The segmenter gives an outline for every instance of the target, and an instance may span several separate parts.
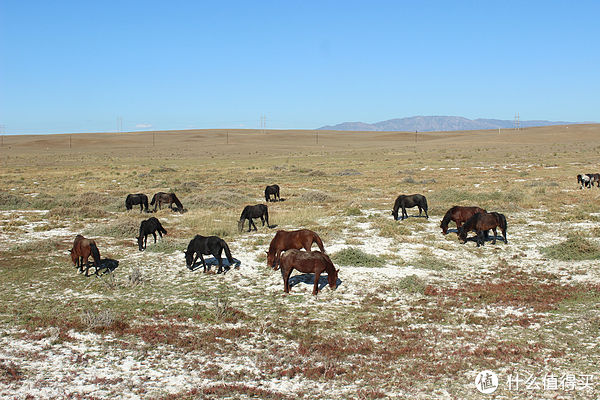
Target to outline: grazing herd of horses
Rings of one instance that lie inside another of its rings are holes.
[[[583,189],[585,187],[589,188],[593,187],[593,186],[595,182],[600,189],[600,174],[596,173],[590,173],[588,174],[578,174],[577,177],[577,181],[580,186],[580,189]]]
[[[292,270],[314,274],[314,295],[318,294],[320,274],[326,272],[329,285],[333,290],[337,287],[338,271],[325,251],[323,242],[317,233],[307,229],[301,229],[293,231],[278,230],[271,241],[267,253],[267,266],[275,270],[280,269],[284,283],[284,291],[288,294],[290,289],[289,280]],[[448,233],[448,226],[451,221],[456,222],[458,236],[463,243],[467,243],[467,234],[472,231],[476,232],[475,240],[478,246],[483,245],[490,229],[494,232],[493,243],[496,243],[497,228],[501,230],[503,241],[507,243],[506,233],[507,223],[504,215],[496,212],[489,212],[479,207],[454,206],[445,213],[440,226],[444,235]],[[199,258],[205,273],[210,269],[205,260],[203,255],[212,255],[218,263],[218,273],[227,272],[234,260],[228,245],[224,240],[216,236],[206,236],[196,235],[189,243],[186,251],[184,251],[187,268],[193,271]],[[101,268],[99,251],[94,241],[77,234],[71,250],[72,263],[83,273],[87,276],[90,266],[88,259],[92,256],[96,276]],[[149,205],[154,205],[154,211],[149,211],[147,195],[141,193],[128,195],[125,201],[126,209],[131,210],[135,204],[140,206],[140,212],[154,212],[165,204],[173,211],[184,212],[184,207],[174,193],[157,192],[153,197]],[[427,199],[421,194],[399,195],[394,203],[392,214],[395,220],[409,218],[406,208],[418,207],[420,218],[425,212],[425,218],[429,218]],[[269,227],[268,208],[265,204],[245,205],[238,222],[238,228],[241,232],[247,219],[249,232],[257,229],[253,219],[261,218],[262,225]],[[156,244],[158,234],[161,238],[168,233],[156,216],[140,222],[139,234],[136,238],[140,252],[146,249],[148,236],[153,235]],[[265,201],[282,201],[279,195],[280,189],[277,184],[265,187]],[[224,251],[229,265],[223,265],[222,255]],[[319,251],[312,251],[313,244],[317,245]]]

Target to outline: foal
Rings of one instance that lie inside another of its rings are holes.
[[[504,242],[507,243],[506,233],[507,227],[506,219],[504,215],[496,212],[492,212],[490,213],[476,213],[459,228],[458,233],[459,237],[465,244],[467,239],[467,233],[472,230],[476,232],[477,247],[484,244],[484,232],[490,229],[492,229],[494,236],[492,244],[496,243],[497,226],[501,229]]]
[[[328,275],[328,282],[331,289],[337,289],[337,279],[339,270],[336,270],[332,262],[328,256],[318,251],[305,252],[296,249],[292,249],[285,252],[280,258],[281,273],[284,281],[284,292],[289,293],[290,289],[289,278],[293,269],[306,273],[314,273],[314,285],[312,294],[317,296],[319,283],[320,274],[326,271]]]
[[[316,243],[322,253],[325,253],[323,243],[319,235],[312,231],[307,229],[303,229],[299,230],[293,231],[278,230],[270,244],[267,254],[267,265],[273,269],[277,269],[277,264],[282,252],[291,249],[300,249],[304,248],[307,251],[311,251],[312,244]]]

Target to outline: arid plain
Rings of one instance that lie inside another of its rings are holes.
[[[500,379],[493,398],[599,398],[600,383],[600,188],[580,189],[575,176],[580,173],[600,173],[600,125],[573,125],[512,130],[427,133],[227,130],[55,135],[3,136],[0,151],[0,395],[4,398],[293,399],[481,399],[474,382],[479,371],[492,370]],[[277,229],[310,228],[319,234],[340,275],[337,291],[324,286],[318,296],[312,296],[312,277],[294,272],[291,294],[284,295],[281,273],[267,268],[265,252]],[[442,216],[452,205],[475,205],[507,215],[509,243],[461,244],[453,230],[444,236],[439,227]],[[226,240],[239,266],[222,275],[186,269],[183,252],[194,234],[217,235]],[[119,261],[117,269],[100,277],[79,275],[70,262],[69,250],[78,232],[96,240],[102,257]],[[258,232],[237,232],[237,221],[244,205],[264,203],[264,187],[277,183],[285,201],[269,203],[270,228],[259,225]],[[175,192],[188,212],[180,214],[163,209],[152,215],[124,209],[127,193],[153,194],[158,191]],[[394,221],[390,212],[397,195],[416,193],[427,196],[430,219],[414,217],[418,209],[409,209],[406,221]],[[140,253],[135,238],[141,219],[157,216],[169,234]]]

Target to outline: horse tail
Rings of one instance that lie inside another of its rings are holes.
[[[156,201],[157,194],[154,194],[151,201],[150,205],[154,205]]]
[[[428,207],[427,200],[425,196],[422,197],[423,201],[422,207],[427,213]]]
[[[100,267],[100,254],[95,242],[91,241],[90,244],[90,248],[92,256],[94,260],[94,264],[96,269],[96,272]]]
[[[268,202],[269,200],[269,187],[268,185],[265,189],[265,193],[264,191],[265,197],[265,201]]]
[[[267,225],[268,228],[269,226],[269,221],[268,212],[268,208],[266,205],[265,208],[264,214]]]
[[[504,214],[499,214],[500,224],[501,229],[506,232],[507,228],[507,222],[506,218]]]
[[[234,261],[228,245],[222,238],[221,240],[221,244],[223,248],[225,251],[226,256],[229,263],[233,263]]]
[[[146,211],[148,211],[148,197],[145,195],[143,195],[142,200],[143,205]]]
[[[314,233],[313,240],[313,242],[317,243],[318,246],[321,252],[325,254],[325,252],[322,240],[321,239],[318,234]]]
[[[172,193],[173,199],[173,200],[177,206],[180,212],[183,212],[183,206],[182,204],[174,193]]]

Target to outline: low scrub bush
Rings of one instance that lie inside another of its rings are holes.
[[[352,247],[348,247],[331,255],[331,258],[334,263],[346,266],[373,267],[382,267],[385,263],[385,259],[379,256],[366,253],[357,248]]]
[[[600,246],[587,239],[575,234],[569,234],[567,240],[541,249],[541,253],[551,258],[563,261],[575,261],[600,259]]]

